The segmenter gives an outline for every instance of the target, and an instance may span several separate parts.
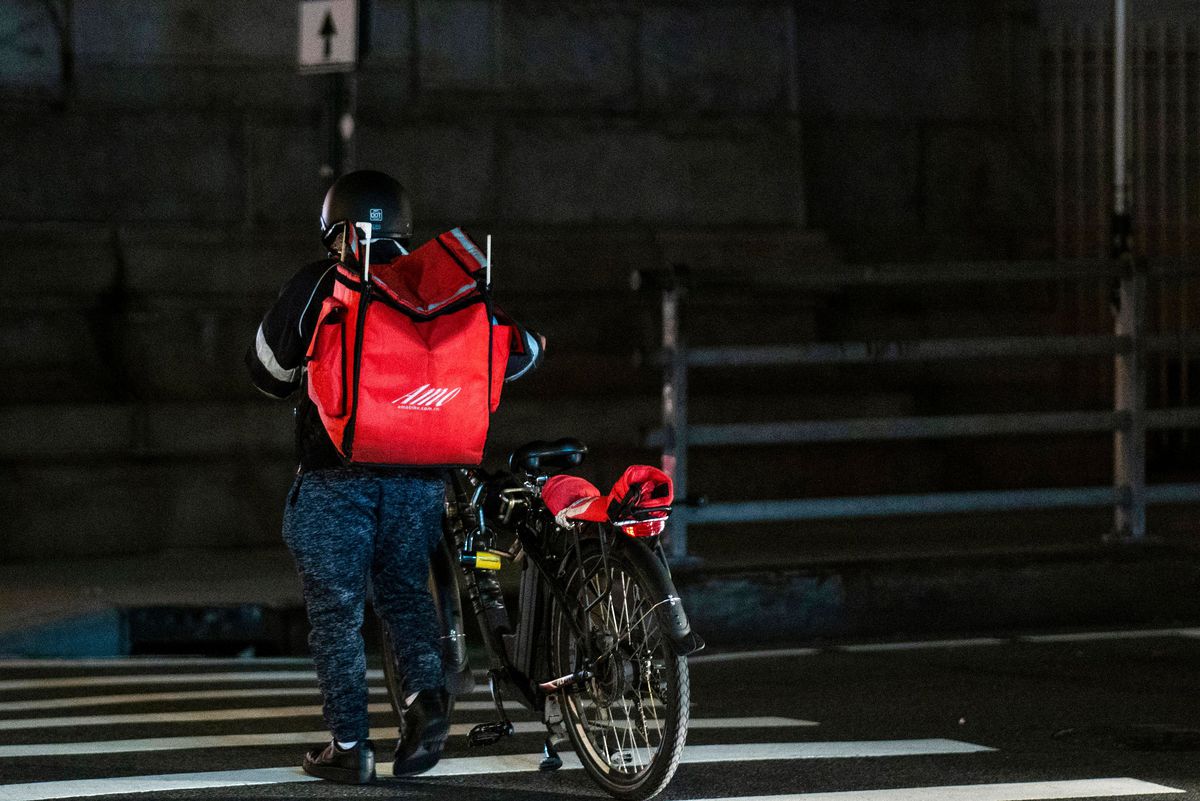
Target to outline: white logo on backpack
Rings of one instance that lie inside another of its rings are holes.
[[[438,388],[425,384],[407,394],[394,399],[391,404],[400,410],[423,411],[435,411],[462,392],[460,387],[452,388]]]

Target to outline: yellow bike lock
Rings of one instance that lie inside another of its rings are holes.
[[[485,570],[499,570],[502,565],[500,555],[485,551],[478,551],[478,552],[462,554],[462,563],[467,566]]]

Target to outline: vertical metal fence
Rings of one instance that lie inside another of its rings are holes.
[[[1125,75],[1130,92],[1129,120],[1134,224],[1139,255],[1184,257],[1190,255],[1200,233],[1200,82],[1200,19],[1135,21],[1128,28],[1128,61]],[[1042,55],[1042,81],[1054,163],[1057,254],[1062,258],[1103,258],[1109,256],[1109,214],[1112,207],[1113,54],[1110,24],[1060,24],[1048,29]]]
[[[1131,209],[1134,252],[1143,257],[1192,257],[1200,240],[1200,19],[1193,10],[1162,8],[1147,3],[1126,30],[1128,103],[1127,140],[1130,147]],[[1111,165],[1113,157],[1113,28],[1105,19],[1110,10],[1109,3],[1098,3],[1093,21],[1062,22],[1045,28],[1041,64],[1044,116],[1050,136],[1054,178],[1057,256],[1064,259],[1103,258],[1109,256],[1110,214],[1113,204]],[[1182,333],[1188,331],[1198,298],[1194,277],[1186,273],[1159,280],[1144,299],[1147,319],[1158,331]],[[1182,348],[1149,355],[1147,393],[1154,404],[1188,406],[1196,351]],[[1080,285],[1080,309],[1099,308],[1092,287]],[[1190,444],[1186,430],[1169,441],[1165,432],[1159,435],[1161,444],[1183,449]]]

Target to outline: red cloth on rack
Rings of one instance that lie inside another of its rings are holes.
[[[632,465],[625,470],[607,495],[602,495],[592,483],[577,476],[557,475],[547,480],[541,495],[547,507],[560,523],[571,520],[581,520],[597,522],[619,522],[612,516],[623,509],[640,512],[660,510],[665,518],[673,499],[673,485],[669,476],[659,469],[648,465]],[[630,501],[630,493],[638,494]]]

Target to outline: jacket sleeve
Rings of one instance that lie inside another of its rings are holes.
[[[278,399],[285,399],[298,389],[301,383],[304,360],[311,334],[324,299],[332,293],[335,265],[330,259],[307,265],[285,284],[274,304],[266,313],[246,354],[245,359],[253,385],[268,396]]]
[[[514,320],[501,309],[494,307],[495,323],[511,327],[512,332],[510,340],[510,352],[505,374],[505,382],[518,379],[537,369],[543,362],[546,344],[545,338],[534,330],[526,328]]]

